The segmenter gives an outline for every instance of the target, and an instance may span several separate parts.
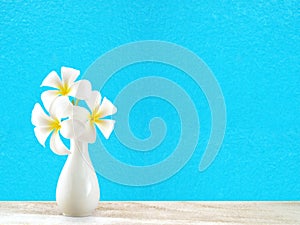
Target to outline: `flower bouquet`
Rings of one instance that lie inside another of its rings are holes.
[[[69,155],[60,175],[57,185],[56,194],[56,200],[60,210],[64,215],[75,216],[85,216],[90,215],[97,206],[100,196],[100,192],[97,177],[91,162],[88,151],[88,144],[96,141],[96,134],[98,129],[107,140],[114,128],[115,121],[107,117],[116,113],[117,109],[106,97],[102,98],[100,92],[92,90],[91,83],[87,80],[78,80],[81,71],[71,68],[61,67],[61,77],[54,71],[48,74],[41,84],[41,87],[47,87],[52,89],[44,91],[41,95],[41,98],[44,108],[38,103],[35,104],[32,112],[31,121],[35,127],[34,132],[37,139],[40,144],[45,147],[45,143],[50,135],[50,149],[55,153],[59,155]],[[70,149],[64,144],[62,137],[66,140],[70,140]],[[79,105],[79,101],[83,101],[86,105]]]

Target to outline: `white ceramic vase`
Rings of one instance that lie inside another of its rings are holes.
[[[100,195],[100,191],[97,177],[91,162],[88,151],[88,143],[71,140],[70,148],[71,152],[67,159],[59,177],[56,190],[56,199],[59,209],[64,215],[69,216],[87,216],[91,215],[94,210],[97,206],[99,201]]]

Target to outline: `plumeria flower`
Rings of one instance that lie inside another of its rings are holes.
[[[38,141],[41,145],[45,147],[45,143],[48,137],[51,135],[50,142],[50,149],[55,153],[59,155],[65,155],[71,153],[68,149],[63,143],[60,137],[60,131],[65,127],[68,122],[67,120],[63,121],[62,122],[62,118],[69,116],[72,111],[72,107],[73,107],[68,98],[64,97],[58,97],[51,106],[49,111],[49,115],[46,114],[39,103],[36,103],[33,109],[31,119],[32,124],[35,126],[34,131],[36,137]]]
[[[105,117],[115,114],[117,111],[117,109],[105,96],[101,102],[101,94],[97,91],[92,91],[90,98],[87,99],[86,102],[90,110],[90,111],[82,107],[78,106],[73,106],[73,112],[71,116],[74,122],[73,126],[78,125],[84,123],[84,132],[78,133],[77,136],[79,136],[80,140],[86,142],[91,143],[95,142],[96,138],[96,128],[97,126],[106,139],[108,139],[110,135],[114,128],[115,121],[110,119],[105,119]],[[76,128],[76,131],[80,131],[82,129]]]
[[[87,80],[74,81],[79,77],[80,71],[75,69],[66,67],[61,67],[61,79],[55,71],[50,72],[47,76],[42,82],[41,87],[45,86],[54,88],[54,90],[50,90],[43,92],[41,97],[44,104],[45,108],[49,111],[51,105],[54,100],[59,96],[69,96],[73,97],[77,99],[84,100],[90,96],[91,92],[91,85],[89,81]]]

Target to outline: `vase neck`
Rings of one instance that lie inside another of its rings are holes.
[[[90,159],[88,151],[88,143],[86,142],[82,142],[75,139],[71,139],[70,142],[70,147],[71,155],[75,157],[82,157],[90,163]]]
[[[88,143],[86,142],[82,142],[75,139],[70,139],[70,149],[72,153],[77,151],[79,150],[83,152],[84,153],[88,151]]]

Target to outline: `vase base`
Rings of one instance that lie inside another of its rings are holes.
[[[92,213],[88,213],[76,214],[62,213],[63,216],[72,217],[87,217],[92,215]]]

